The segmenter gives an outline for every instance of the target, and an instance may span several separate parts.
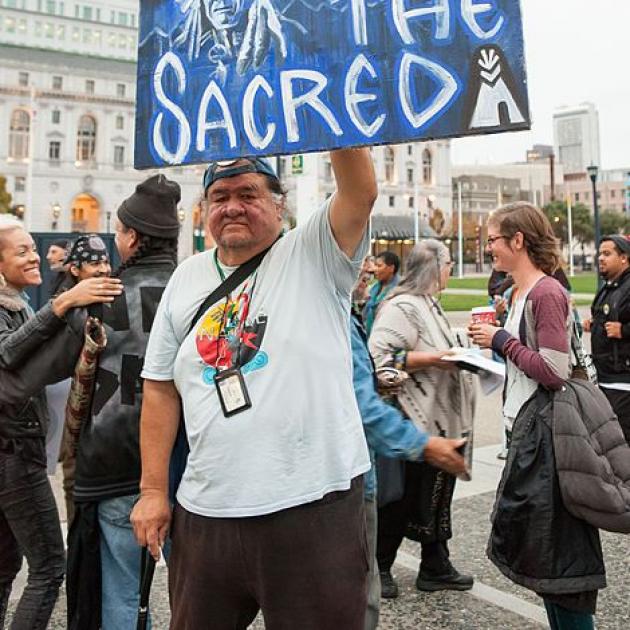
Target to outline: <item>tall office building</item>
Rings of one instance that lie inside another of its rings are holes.
[[[598,112],[592,103],[584,103],[575,107],[564,107],[557,110],[553,115],[554,143],[556,158],[564,167],[564,174],[568,176],[585,173],[587,167],[592,164],[601,166]]]

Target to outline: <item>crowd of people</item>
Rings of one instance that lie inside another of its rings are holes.
[[[25,556],[29,579],[14,613],[11,629],[46,629],[65,574],[69,628],[115,630],[137,627],[142,547],[156,560],[167,557],[172,628],[246,629],[261,610],[267,628],[370,630],[378,626],[380,599],[399,596],[392,566],[404,537],[421,543],[421,560],[415,585],[420,591],[471,590],[474,577],[460,573],[448,558],[455,482],[471,475],[463,454],[475,420],[476,377],[452,359],[469,344],[490,349],[507,364],[502,408],[510,438],[505,474],[497,494],[488,557],[508,578],[542,595],[552,629],[592,629],[598,592],[606,583],[597,528],[565,517],[563,536],[580,544],[564,545],[545,537],[544,512],[533,511],[523,536],[509,532],[509,492],[528,492],[517,474],[531,410],[543,392],[560,390],[571,377],[573,314],[568,293],[554,276],[560,267],[560,253],[549,222],[538,208],[522,202],[498,208],[489,218],[487,248],[503,285],[495,294],[503,307],[502,325],[472,322],[466,335],[455,334],[439,302],[453,266],[448,249],[436,239],[422,239],[403,263],[391,251],[369,256],[368,219],[378,191],[369,149],[341,149],[330,153],[337,190],[303,226],[284,232],[286,193],[269,162],[257,157],[210,164],[202,178],[207,226],[217,246],[177,264],[179,185],[160,174],[143,181],[118,209],[115,242],[122,264],[113,272],[104,242],[96,234],[53,245],[46,258],[56,274],[50,301],[34,314],[23,290],[41,283],[40,259],[31,236],[18,224],[0,225],[0,628],[4,625],[12,584]],[[613,234],[600,243],[600,271],[606,281],[593,303],[592,319],[585,321],[601,386],[630,440],[630,240]],[[67,558],[47,468],[61,457],[68,518]],[[55,436],[48,426],[55,414],[62,418]]]

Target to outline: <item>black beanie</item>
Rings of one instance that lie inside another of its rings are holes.
[[[137,185],[135,192],[120,205],[117,215],[122,223],[142,234],[150,236],[168,239],[177,238],[180,226],[178,218],[177,205],[181,198],[181,190],[179,185],[174,181],[167,179],[164,175],[158,174]]]

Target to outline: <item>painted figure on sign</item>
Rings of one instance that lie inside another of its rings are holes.
[[[279,12],[274,6],[271,0],[252,0],[247,10],[247,3],[242,0],[176,0],[180,10],[186,16],[180,31],[173,43],[178,46],[186,46],[188,57],[191,60],[198,57],[206,43],[212,42],[208,54],[210,61],[216,64],[215,77],[223,82],[226,75],[226,64],[235,59],[238,73],[242,74],[251,67],[256,69],[260,67],[273,47],[276,52],[276,60],[285,61],[287,54],[287,47],[281,24]]]
[[[504,53],[498,46],[489,45],[479,48],[473,56],[470,74],[470,82],[465,109],[466,126],[471,130],[498,128],[507,129],[513,126],[520,126],[525,122],[526,104],[518,103],[521,100],[517,85]]]

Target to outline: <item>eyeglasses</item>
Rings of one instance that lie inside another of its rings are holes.
[[[488,237],[486,241],[486,246],[491,247],[497,241],[502,239],[506,239],[509,240],[509,238],[505,236],[501,235],[499,236]]]

